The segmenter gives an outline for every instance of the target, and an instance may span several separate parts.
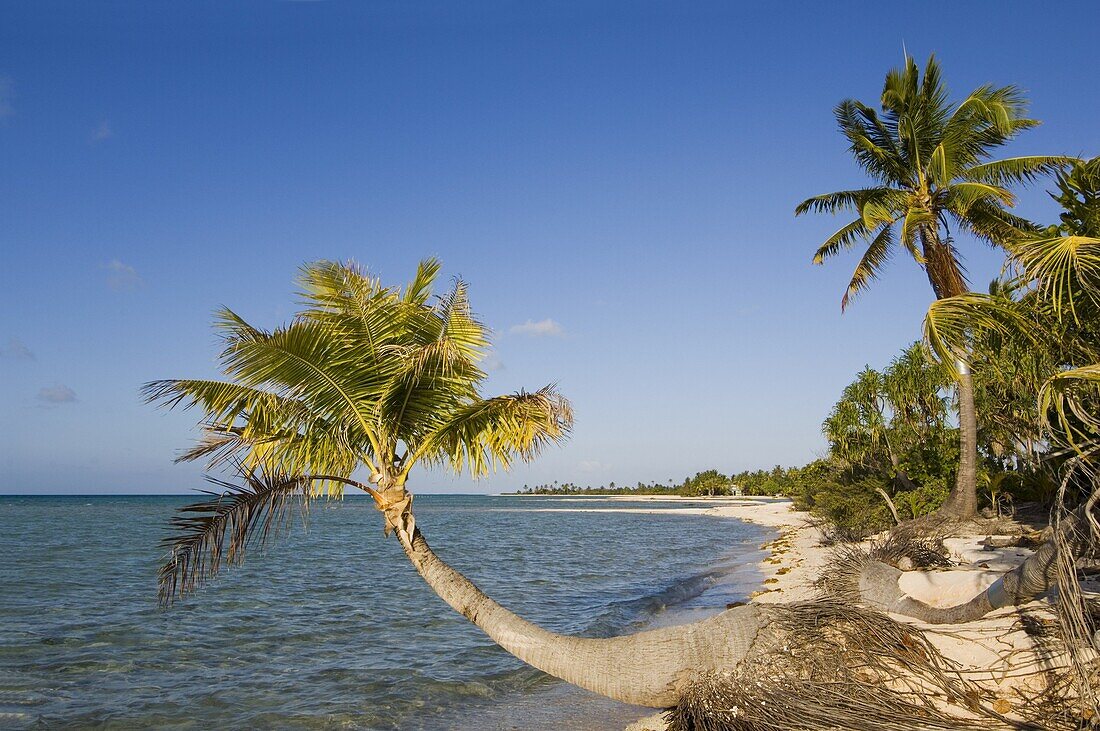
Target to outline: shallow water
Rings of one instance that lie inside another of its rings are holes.
[[[370,501],[358,496],[312,510],[309,532],[298,530],[264,557],[254,556],[167,613],[156,608],[155,577],[166,520],[187,497],[0,497],[0,728],[106,728],[471,729],[618,728],[641,712],[576,689],[523,666],[439,600],[416,575],[394,540],[381,537],[380,520]],[[512,610],[555,631],[602,636],[707,616],[750,593],[761,580],[755,566],[769,531],[737,521],[685,515],[648,515],[614,512],[622,503],[585,501],[595,512],[552,512],[539,508],[572,506],[557,498],[514,498],[479,496],[420,496],[416,504],[418,523],[439,555]]]

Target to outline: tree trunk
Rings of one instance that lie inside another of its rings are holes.
[[[767,622],[767,610],[756,606],[740,606],[700,622],[605,639],[578,638],[553,633],[525,620],[498,604],[434,554],[419,530],[414,528],[412,534],[397,530],[403,549],[420,575],[443,600],[485,632],[498,645],[529,665],[580,687],[626,703],[659,708],[675,706],[686,683],[693,675],[710,670],[732,669],[745,658],[759,630]]]
[[[997,609],[1024,604],[1051,590],[1057,581],[1058,548],[1056,540],[1052,538],[1039,547],[1036,552],[1015,569],[1004,574],[987,589],[963,604],[949,607],[932,607],[901,592],[898,581],[902,573],[899,569],[879,561],[869,561],[861,567],[858,578],[859,602],[874,609],[908,616],[930,624],[954,624],[974,621]],[[1060,527],[1061,538],[1072,554],[1077,554],[1086,540],[1088,529],[1085,525],[1084,506],[1065,518]]]
[[[897,509],[889,495],[881,488],[876,488],[876,490],[885,501],[896,525],[900,524],[901,522]]]
[[[960,363],[958,377],[959,422],[960,442],[960,459],[955,485],[939,512],[943,516],[953,518],[969,518],[977,515],[977,427],[972,376],[965,364]]]
[[[939,514],[951,518],[969,518],[977,515],[977,430],[972,377],[968,367],[960,362],[957,369],[960,437],[960,461],[955,484],[947,500],[940,509]],[[924,227],[920,231],[926,273],[938,300],[965,294],[969,289],[960,269],[950,242],[941,241],[938,227]]]

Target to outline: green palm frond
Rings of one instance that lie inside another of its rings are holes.
[[[796,215],[801,215],[809,212],[820,213],[836,213],[842,211],[850,211],[862,214],[863,208],[867,205],[872,203],[886,206],[897,200],[903,192],[887,187],[868,188],[842,191],[815,196],[804,201],[796,207]]]
[[[1063,236],[1059,237],[1024,240],[1011,246],[1010,250],[1013,257],[1023,268],[1029,278],[1035,282],[1044,300],[1051,305],[1056,316],[1060,317],[1067,314],[1077,321],[1079,304],[1084,300],[1095,306],[1100,302],[1100,239],[1080,236]]]
[[[836,255],[843,249],[851,249],[858,238],[866,238],[869,233],[861,217],[841,228],[824,242],[815,253],[813,260],[813,264],[822,264],[824,260]]]
[[[1079,452],[1094,449],[1100,441],[1100,412],[1096,409],[1100,401],[1100,362],[1060,372],[1045,382],[1039,393],[1039,411],[1047,428],[1059,435],[1060,439]]]
[[[286,413],[288,419],[305,414],[305,407],[301,402],[260,389],[226,381],[191,379],[172,379],[148,382],[142,386],[142,395],[147,403],[155,403],[169,408],[180,407],[186,409],[201,407],[209,420],[217,422],[231,422],[238,416],[259,409],[278,409]]]
[[[471,311],[466,284],[458,279],[448,295],[442,298],[437,309],[441,323],[438,339],[450,342],[466,361],[477,364],[484,356],[484,352],[488,345],[485,326],[476,319]]]
[[[442,266],[440,261],[435,258],[429,258],[419,263],[414,280],[406,286],[403,297],[403,301],[408,304],[423,305],[428,301],[431,295],[432,288]]]
[[[839,128],[849,142],[849,150],[863,168],[880,181],[895,181],[904,174],[901,154],[897,146],[896,135],[883,122],[874,111],[857,101],[848,99],[843,101],[835,107],[834,114]]]
[[[957,211],[964,217],[973,204],[985,201],[995,205],[1014,206],[1016,201],[1016,196],[1010,191],[1003,187],[986,183],[970,182],[955,182],[945,186],[944,195],[948,200],[948,205],[952,210]]]
[[[988,162],[972,166],[962,172],[960,177],[971,182],[986,183],[999,186],[1016,183],[1033,181],[1040,177],[1057,173],[1076,159],[1064,156],[1025,156]]]
[[[1033,235],[1037,230],[1036,225],[1028,220],[1013,214],[987,199],[979,199],[970,203],[964,213],[952,207],[946,211],[961,229],[968,231],[988,243],[1004,247],[1024,236]]]
[[[882,227],[871,241],[856,267],[853,273],[841,303],[842,310],[846,309],[852,298],[869,285],[878,275],[891,256],[894,243],[892,226],[887,225]]]
[[[522,392],[512,395],[495,397],[469,404],[456,412],[420,446],[416,457],[435,463],[447,463],[456,473],[466,468],[474,478],[484,476],[498,467],[508,468],[513,457],[517,456],[526,461],[533,459],[549,444],[564,441],[574,424],[571,406],[551,385],[532,393]]]
[[[936,300],[929,307],[923,326],[924,340],[944,363],[970,362],[974,337],[980,333],[994,333],[1007,337],[1022,337],[1034,340],[1033,325],[1015,303],[1000,297],[977,293],[965,294]]]
[[[918,234],[921,229],[930,226],[936,225],[936,220],[934,214],[928,210],[917,207],[911,207],[906,211],[901,228],[901,243],[919,264],[924,262],[923,254],[919,249],[917,245]]]

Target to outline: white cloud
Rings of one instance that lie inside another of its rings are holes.
[[[90,138],[93,143],[108,139],[113,136],[112,128],[107,120],[103,120],[92,132]]]
[[[35,360],[35,354],[21,341],[18,338],[12,337],[5,346],[0,346],[0,357],[9,358],[15,360]]]
[[[77,401],[76,393],[70,388],[63,384],[55,384],[57,385],[41,388],[36,397],[41,401],[52,404],[71,403]]]
[[[482,365],[486,372],[493,372],[505,370],[505,367],[502,361],[494,354],[490,354],[483,360]]]
[[[591,473],[604,471],[606,467],[604,464],[596,460],[583,460],[579,462],[578,466],[581,472],[586,473]]]
[[[513,325],[508,332],[513,335],[524,335],[536,337],[562,337],[565,333],[563,327],[553,319],[547,318],[539,321],[535,321],[528,319],[525,323],[517,325]]]
[[[12,101],[14,96],[14,86],[10,77],[4,76],[0,76],[0,118],[10,116],[15,113]]]
[[[139,275],[133,267],[116,259],[101,267],[108,271],[107,282],[108,286],[112,289],[118,291],[132,290],[143,286],[143,281]]]

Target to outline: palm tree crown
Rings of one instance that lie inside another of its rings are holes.
[[[931,56],[922,74],[911,57],[886,76],[881,99],[881,114],[863,103],[849,99],[836,106],[835,117],[854,157],[876,184],[866,188],[835,192],[810,198],[796,207],[796,213],[850,211],[857,217],[834,233],[818,248],[813,261],[818,264],[863,240],[867,245],[842,299],[842,308],[877,276],[899,244],[924,268],[938,299],[961,294],[968,289],[955,249],[952,230],[967,232],[996,245],[1033,226],[1005,210],[1016,202],[1006,185],[1031,179],[1060,167],[1068,158],[1035,155],[991,161],[993,151],[1038,122],[1025,117],[1026,101],[1017,87],[981,86],[955,107],[950,104],[937,61]]]
[[[350,265],[319,261],[301,269],[303,308],[289,325],[266,331],[252,326],[230,310],[220,312],[215,323],[226,343],[219,359],[227,380],[176,379],[151,382],[144,387],[148,401],[201,409],[204,438],[179,459],[209,459],[213,467],[229,459],[245,473],[245,487],[230,492],[235,499],[205,505],[205,524],[188,517],[176,527],[207,538],[190,553],[201,549],[213,563],[197,574],[215,572],[224,536],[211,526],[235,523],[259,510],[269,516],[282,512],[288,494],[307,500],[321,490],[337,495],[358,467],[369,469],[368,489],[385,512],[387,530],[399,526],[412,533],[411,497],[404,490],[410,471],[417,464],[440,464],[479,477],[498,467],[507,468],[515,458],[532,459],[545,445],[565,439],[572,427],[572,407],[553,387],[490,398],[481,397],[478,387],[487,375],[479,366],[489,342],[485,328],[471,313],[465,285],[458,280],[447,294],[433,298],[431,291],[441,265],[431,258],[421,263],[414,279],[403,289],[389,288]],[[198,556],[176,556],[168,563],[166,581],[188,566],[202,568]],[[230,559],[247,540],[249,519],[229,547]],[[181,591],[201,582],[201,574],[180,582]]]

